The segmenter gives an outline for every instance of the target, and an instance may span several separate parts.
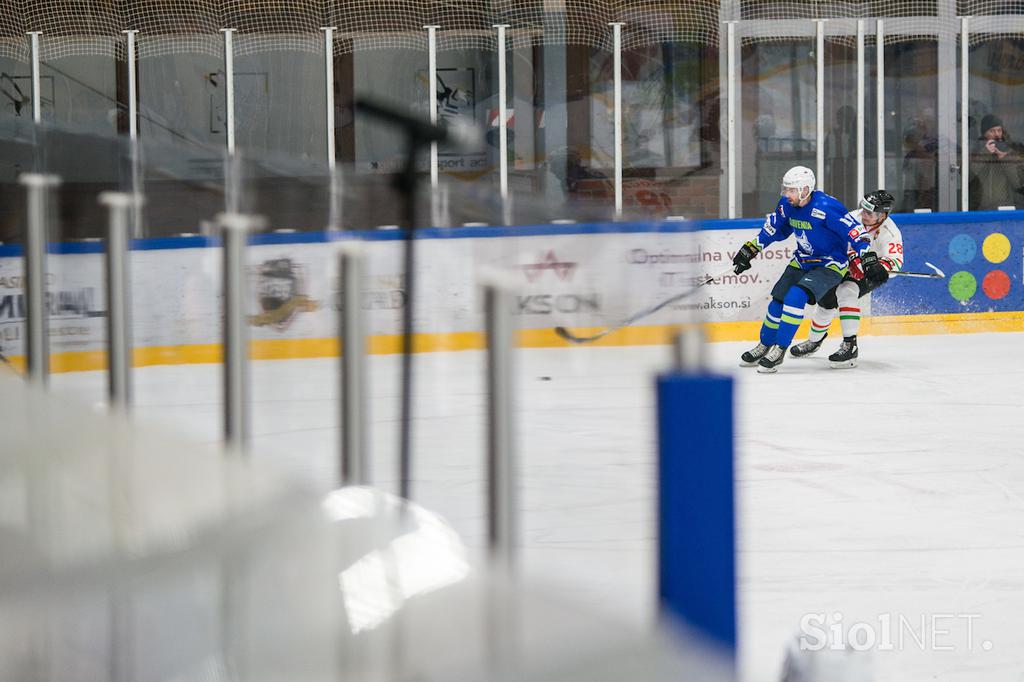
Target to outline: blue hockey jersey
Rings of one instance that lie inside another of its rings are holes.
[[[807,270],[819,267],[831,267],[844,275],[848,266],[848,244],[858,255],[869,246],[861,223],[835,198],[819,190],[814,190],[809,201],[804,207],[792,207],[785,197],[781,197],[774,213],[767,216],[764,224],[756,239],[757,245],[763,250],[768,244],[786,239],[795,234],[797,246],[791,265]]]

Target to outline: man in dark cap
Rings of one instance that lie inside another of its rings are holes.
[[[1024,196],[1018,192],[1024,182],[1021,171],[1021,159],[1017,145],[1011,145],[1000,117],[993,114],[986,114],[981,121],[979,138],[974,146],[970,169],[972,177],[970,188],[970,209],[975,210],[995,210],[1002,206],[1014,206],[1024,203]]]

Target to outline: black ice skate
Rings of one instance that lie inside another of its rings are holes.
[[[763,357],[759,360],[757,370],[760,373],[773,373],[777,372],[779,366],[783,363],[785,356],[786,348],[776,345],[772,345],[768,350]]]
[[[770,347],[760,343],[750,350],[742,353],[740,366],[747,367],[752,367],[757,365],[759,360],[766,354]]]
[[[806,357],[818,351],[823,341],[827,338],[828,334],[827,333],[817,341],[808,340],[794,346],[790,350],[790,354],[795,357]]]
[[[832,368],[853,368],[857,366],[858,350],[856,335],[849,337],[845,337],[838,351],[829,356],[830,364]]]

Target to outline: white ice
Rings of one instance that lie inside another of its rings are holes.
[[[737,482],[741,663],[744,681],[778,680],[784,649],[808,614],[840,614],[843,630],[855,624],[860,637],[890,635],[866,654],[878,680],[1014,681],[1024,677],[1024,414],[1024,371],[1012,362],[1024,344],[1024,333],[862,338],[860,367],[852,370],[830,370],[824,357],[836,345],[830,338],[821,357],[787,359],[778,375],[760,375],[735,363],[746,342],[711,345],[712,367],[737,377]],[[654,611],[654,375],[669,365],[666,347],[602,348],[528,349],[519,352],[522,557],[524,571],[558,583],[568,594],[635,624],[649,621]],[[414,499],[445,515],[472,547],[483,547],[484,414],[482,353],[462,352],[416,356]],[[337,481],[336,360],[254,362],[254,446],[258,454],[325,490]],[[211,365],[144,368],[135,373],[138,417],[172,424],[204,441],[217,440],[220,428],[220,368]],[[379,356],[371,360],[373,477],[382,488],[396,489],[397,357]],[[103,373],[55,375],[53,385],[95,403],[102,400]]]

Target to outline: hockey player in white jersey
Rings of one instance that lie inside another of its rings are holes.
[[[889,216],[895,204],[895,198],[882,188],[864,196],[854,214],[861,223],[871,244],[859,259],[851,254],[850,271],[841,283],[819,300],[817,309],[812,317],[810,334],[808,340],[792,347],[790,351],[794,357],[805,357],[817,351],[826,337],[831,323],[838,309],[843,338],[840,348],[829,357],[832,368],[851,368],[857,365],[858,354],[857,337],[861,316],[859,299],[888,281],[889,273],[901,270],[904,262],[903,242],[900,230]]]

